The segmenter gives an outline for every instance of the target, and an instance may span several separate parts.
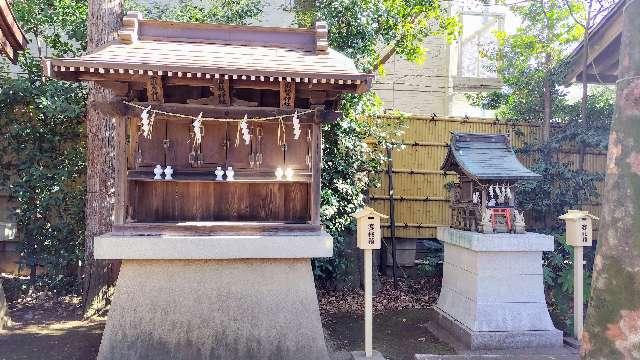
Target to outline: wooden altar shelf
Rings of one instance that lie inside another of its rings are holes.
[[[233,181],[221,180],[216,180],[212,171],[206,172],[186,172],[178,174],[174,173],[171,180],[165,180],[164,178],[160,180],[154,178],[151,170],[145,171],[129,171],[128,180],[133,181],[169,182],[205,182],[228,183],[310,183],[312,180],[310,173],[303,173],[295,175],[291,181],[284,178],[281,180],[277,180],[272,172],[266,173],[236,173]]]

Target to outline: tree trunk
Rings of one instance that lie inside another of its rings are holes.
[[[551,106],[552,102],[551,93],[550,71],[545,72],[545,78],[543,81],[543,87],[544,95],[543,93],[544,109],[544,115],[542,131],[542,138],[543,142],[547,142],[550,137]],[[551,58],[548,54],[545,56],[547,64],[551,63]]]
[[[624,14],[617,87],[616,108],[609,141],[606,178],[604,192],[600,235],[594,266],[591,295],[583,337],[582,352],[585,359],[640,359],[640,268],[637,263],[640,258],[640,0],[632,0],[627,3]]]
[[[117,137],[118,119],[102,113],[98,104],[111,101],[113,96],[112,92],[96,84],[91,84],[87,106],[86,124],[87,130],[87,190],[85,256],[83,287],[83,299],[85,315],[90,316],[102,311],[108,305],[108,293],[117,276],[118,263],[93,259],[93,237],[110,231],[114,220],[115,205],[121,191],[117,185],[118,168],[116,164],[116,151],[119,147],[118,142],[125,140]],[[121,25],[122,13],[122,0],[89,0],[88,34],[88,50],[90,51],[114,39]]]
[[[2,330],[9,324],[10,320],[8,313],[5,295],[4,292],[2,285],[2,280],[0,280],[0,330]]]

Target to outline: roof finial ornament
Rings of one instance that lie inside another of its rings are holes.
[[[118,31],[118,38],[122,43],[127,44],[135,43],[138,39],[138,31],[139,27],[138,25],[138,21],[143,19],[143,15],[139,12],[135,11],[129,11],[123,18],[122,24],[122,29]]]
[[[316,53],[327,53],[329,48],[328,37],[328,24],[324,21],[319,21],[315,23],[316,39]]]

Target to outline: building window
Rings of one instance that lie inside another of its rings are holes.
[[[459,41],[458,68],[458,76],[469,78],[496,78],[495,66],[495,62],[485,55],[495,50],[497,46],[497,42],[495,36],[495,32],[503,30],[504,19],[504,15],[467,12],[463,12],[461,16],[461,21],[463,28],[462,36]]]

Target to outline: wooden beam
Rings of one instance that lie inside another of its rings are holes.
[[[75,72],[67,72],[68,76],[72,76],[80,81],[112,81],[133,82],[137,82],[146,83],[148,79],[148,76],[141,75],[137,74],[111,73],[99,74],[101,73]],[[59,72],[56,77],[60,76]]]
[[[282,80],[280,83],[280,108],[285,109],[291,109],[295,108],[295,86],[294,82]]]
[[[311,158],[312,166],[311,164],[312,179],[310,193],[310,223],[313,225],[320,225],[321,223],[320,213],[321,199],[321,173],[322,151],[322,130],[321,126],[317,121],[312,126],[312,137],[311,148],[312,160]]]
[[[164,103],[163,81],[161,76],[152,75],[147,78],[146,86],[148,102],[153,103]]]
[[[123,97],[127,96],[129,89],[129,84],[125,82],[109,81],[101,81],[96,83],[100,84],[99,85],[112,91],[113,91],[114,95],[119,97]]]

